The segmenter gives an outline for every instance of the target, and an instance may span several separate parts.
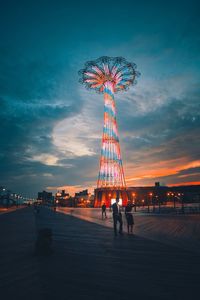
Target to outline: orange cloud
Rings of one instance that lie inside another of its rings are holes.
[[[200,167],[200,160],[199,160],[188,162],[186,157],[182,158],[164,161],[160,161],[156,163],[145,163],[145,168],[143,163],[141,167],[139,167],[135,168],[134,173],[135,177],[129,176],[126,179],[126,181],[129,182],[148,179],[151,179],[173,175],[177,175],[180,171],[186,170],[190,168]],[[189,174],[185,176],[185,177],[190,175]],[[130,171],[130,166],[129,169]]]

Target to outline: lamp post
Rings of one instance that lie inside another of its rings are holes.
[[[150,199],[151,205],[152,203],[152,199],[153,193],[151,192],[149,193]],[[148,212],[150,212],[149,199],[148,200]]]
[[[183,199],[184,194],[182,193],[180,194],[181,198],[181,203],[182,213],[184,214],[185,213],[184,202],[184,197]]]
[[[169,201],[170,203],[170,192],[168,192],[167,195],[167,206]]]
[[[136,213],[136,193],[132,193],[133,202],[134,206],[134,210]]]
[[[153,212],[155,212],[155,197],[157,196],[152,196],[152,200],[153,208]]]
[[[145,201],[146,200],[142,199],[142,206],[144,210]]]
[[[175,197],[175,193],[169,192],[167,193],[168,199],[169,203],[170,201],[170,206],[171,208],[171,203],[173,200],[173,208],[175,211],[176,207],[176,204],[175,199],[176,201]]]
[[[147,197],[147,204],[148,214],[150,212],[149,203],[149,197]]]
[[[159,208],[159,212],[160,214],[161,207],[160,196],[161,195],[157,196]]]
[[[176,208],[176,198],[175,194],[171,194],[173,195],[173,205],[175,211]]]
[[[154,204],[158,204],[158,195],[155,196],[156,200],[155,202],[157,202]],[[155,207],[155,206],[154,205],[154,207]]]

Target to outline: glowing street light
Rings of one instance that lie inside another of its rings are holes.
[[[150,212],[150,202],[152,203],[152,199],[153,193],[151,191],[149,194],[150,197],[150,201],[149,199],[148,197],[148,212]]]
[[[132,194],[132,198],[134,206],[134,210],[136,213],[136,194],[134,191]]]

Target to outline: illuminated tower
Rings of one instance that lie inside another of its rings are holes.
[[[136,83],[136,77],[140,74],[136,70],[136,65],[132,63],[128,63],[123,57],[117,57],[113,58],[104,56],[94,61],[87,62],[84,69],[79,71],[81,77],[80,82],[84,84],[87,89],[93,89],[100,93],[104,93],[104,124],[103,131],[99,173],[96,192],[95,193],[95,206],[100,206],[102,202],[106,202],[107,206],[110,206],[111,197],[122,197],[125,201],[125,187],[126,187],[120,149],[118,130],[116,116],[116,107],[114,98],[114,94],[119,91],[127,90],[130,85]]]

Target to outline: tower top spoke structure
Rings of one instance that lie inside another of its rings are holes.
[[[136,78],[141,74],[136,69],[136,65],[133,63],[127,62],[125,58],[121,57],[112,57],[104,56],[92,61],[86,62],[84,69],[79,71],[80,81],[87,89],[91,89],[104,94],[104,122],[102,140],[99,175],[98,177],[97,188],[105,188],[120,189],[126,187],[124,174],[121,155],[117,122],[116,115],[116,106],[114,96],[114,94],[120,91],[126,91],[131,85],[136,84]]]

